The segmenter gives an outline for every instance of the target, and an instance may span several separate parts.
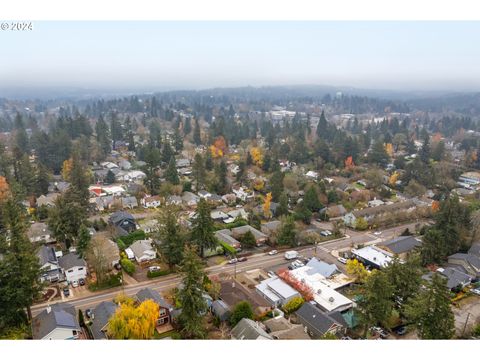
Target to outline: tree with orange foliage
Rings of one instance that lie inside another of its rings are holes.
[[[228,148],[226,144],[226,142],[223,136],[220,136],[215,139],[214,143],[210,146],[210,150],[213,158],[219,158],[224,156],[227,152]]]
[[[353,160],[352,156],[349,156],[345,159],[344,164],[346,169],[350,169],[354,168],[355,165]]]
[[[266,218],[270,218],[272,214],[271,213],[270,205],[271,206],[272,195],[270,191],[266,196],[265,199],[263,206],[263,209],[264,215]]]
[[[7,182],[5,177],[1,176],[0,177],[0,201],[2,201],[6,200],[9,194],[9,186]]]
[[[440,202],[438,201],[433,201],[431,207],[431,208],[433,212],[437,212],[440,208]]]
[[[386,145],[385,143],[385,150],[389,157],[393,157],[394,152],[393,145],[391,143],[387,143]]]
[[[389,183],[391,186],[395,186],[399,176],[399,173],[395,171],[389,178]]]
[[[306,301],[312,301],[313,299],[313,290],[307,284],[303,283],[297,279],[293,276],[291,274],[287,269],[283,269],[278,272],[278,276],[288,284],[291,286],[300,293],[305,300]]]
[[[254,164],[260,167],[263,165],[263,155],[262,150],[258,147],[252,147],[250,151]]]

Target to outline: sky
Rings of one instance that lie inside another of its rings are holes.
[[[480,46],[476,45],[480,35],[480,22],[207,22],[112,22],[40,22],[33,23],[34,30],[23,32],[0,31],[0,88],[78,87],[96,89],[141,89],[146,90],[191,89],[222,87],[314,84],[320,85],[347,86],[375,89],[420,90],[480,91]]]

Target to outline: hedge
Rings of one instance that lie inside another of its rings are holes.
[[[171,271],[167,269],[168,270],[164,270],[154,271],[153,272],[149,271],[147,273],[147,277],[149,278],[153,278],[170,274],[171,272]]]
[[[120,241],[127,247],[131,245],[134,242],[138,240],[143,240],[147,237],[146,236],[145,232],[142,230],[137,230],[135,231],[130,233],[130,234],[117,238],[117,243]]]
[[[98,284],[97,283],[93,283],[88,285],[89,290],[94,291],[102,290],[112,288],[118,286],[119,286],[123,283],[121,281],[122,277],[121,273],[114,275],[110,275],[106,280]]]
[[[135,271],[135,265],[133,262],[126,258],[122,258],[120,261],[120,263],[122,267],[127,273],[127,274],[132,275]]]
[[[237,250],[232,246],[222,241],[219,241],[219,243],[225,250],[226,251],[231,254],[236,254]]]

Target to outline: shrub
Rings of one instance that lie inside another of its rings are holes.
[[[286,314],[290,314],[294,312],[300,308],[303,304],[304,303],[304,299],[300,297],[295,297],[286,303],[283,307],[283,309]]]
[[[232,246],[222,241],[219,241],[219,244],[224,248],[226,252],[233,255],[236,254],[237,250]]]
[[[123,283],[121,281],[122,277],[121,273],[115,275],[111,275],[108,277],[103,281],[99,283],[93,283],[88,285],[89,290],[94,291],[102,290],[107,289],[118,286],[119,286]]]
[[[368,227],[368,223],[363,217],[359,217],[355,222],[355,229],[358,230],[362,231],[367,229]]]
[[[240,320],[244,318],[253,319],[254,317],[254,313],[252,307],[250,303],[246,301],[242,301],[238,303],[237,304],[232,312],[230,319],[230,323],[233,328]]]
[[[146,238],[145,232],[142,230],[137,230],[135,231],[130,233],[130,234],[117,238],[117,244],[118,242],[118,241],[122,241],[125,245],[125,247],[127,247],[131,245],[134,242],[138,240],[142,240]]]
[[[124,258],[120,260],[120,263],[122,267],[127,273],[127,274],[132,275],[135,271],[135,265],[133,262],[126,258]]]
[[[155,278],[161,276],[167,275],[171,273],[171,271],[167,269],[167,270],[152,271],[148,271],[147,273],[147,277],[150,278]]]

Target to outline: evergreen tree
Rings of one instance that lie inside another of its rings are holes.
[[[198,246],[200,254],[203,259],[205,250],[213,248],[217,245],[217,241],[214,235],[214,226],[213,221],[211,217],[211,209],[209,205],[206,200],[202,198],[197,205],[196,217],[192,220],[192,242]]]
[[[183,139],[178,128],[177,128],[174,133],[173,139],[174,145],[174,147],[177,153],[178,153],[183,150]]]
[[[172,157],[169,163],[165,173],[165,179],[169,182],[174,185],[178,185],[180,182],[178,174],[176,165],[176,161],[174,157]]]
[[[279,200],[279,206],[277,207],[276,216],[279,216],[288,215],[289,211],[288,206],[288,197],[286,193],[284,192],[281,193]]]
[[[0,334],[10,328],[20,326],[26,323],[25,308],[27,311],[28,319],[31,319],[31,312],[30,307],[37,298],[41,289],[40,280],[40,266],[32,244],[26,235],[25,219],[19,204],[14,198],[9,197],[0,204],[0,217],[2,224],[0,235],[0,303]]]
[[[78,254],[80,258],[85,258],[87,251],[89,248],[91,237],[90,233],[87,227],[83,224],[82,224],[78,232],[78,240],[76,249]]]
[[[108,171],[105,178],[105,184],[113,184],[115,181],[115,174],[110,170],[108,170]]]
[[[423,138],[423,143],[419,153],[420,159],[424,164],[428,164],[430,159],[430,139],[428,133],[425,132]]]
[[[195,123],[193,137],[194,144],[198,146],[202,144],[201,139],[200,127],[199,123],[198,118],[195,118]]]
[[[235,305],[235,307],[232,312],[230,319],[230,325],[233,327],[237,325],[239,321],[243,319],[244,318],[250,319],[254,319],[254,313],[252,307],[250,303],[246,301],[241,301]]]
[[[270,180],[270,187],[273,201],[279,201],[280,196],[284,189],[283,181],[285,174],[279,170],[281,169],[277,169],[273,174]]]
[[[328,123],[325,116],[323,109],[316,129],[316,133],[319,138],[323,139],[327,139],[328,137]]]
[[[293,247],[297,245],[296,234],[296,228],[295,221],[293,216],[287,216],[286,218],[282,219],[282,223],[280,229],[277,239],[277,243],[280,245],[287,245]]]
[[[215,169],[215,173],[217,181],[217,185],[216,187],[219,194],[222,195],[226,194],[228,190],[228,186],[227,167],[226,162],[222,160]]]
[[[75,243],[78,237],[78,231],[81,226],[86,221],[86,210],[78,202],[70,201],[65,194],[58,197],[55,201],[55,206],[49,210],[48,225],[54,236],[57,240],[64,243],[67,249],[73,244]]]
[[[136,150],[135,142],[134,138],[134,134],[133,131],[129,131],[128,136],[128,151],[135,152]]]
[[[296,206],[294,215],[296,220],[300,220],[305,224],[309,225],[311,223],[312,213],[307,207],[305,203],[305,201],[302,201]]]
[[[196,190],[198,191],[204,187],[205,183],[206,175],[204,162],[202,157],[201,154],[197,153],[194,158],[194,160],[192,168],[192,174],[195,182]]]
[[[206,153],[205,162],[205,166],[206,170],[210,171],[213,170],[213,166],[214,166],[212,155],[210,151],[207,151]]]
[[[39,164],[36,171],[35,178],[35,194],[37,197],[41,195],[44,195],[48,193],[49,183],[50,178],[48,173],[47,170],[44,165],[40,164]]]
[[[105,155],[109,154],[111,149],[111,145],[110,132],[108,126],[103,117],[104,116],[100,116],[95,126],[96,138],[102,150]]]
[[[403,310],[403,305],[409,301],[419,291],[421,280],[422,271],[417,257],[411,257],[405,262],[401,262],[396,256],[384,270],[389,282],[393,288],[393,300],[400,304]]]
[[[183,258],[183,254],[185,242],[184,234],[182,234],[181,229],[177,221],[178,217],[178,212],[173,207],[168,207],[163,210],[160,217],[160,223],[164,225],[160,229],[158,233],[157,238],[161,244],[161,252],[167,264],[171,267],[180,264]]]
[[[454,316],[451,307],[450,294],[445,281],[439,274],[434,274],[430,282],[426,286],[426,288],[417,293],[415,297],[410,301],[406,308],[406,313],[408,321],[416,328],[419,335],[422,339],[451,339],[455,333]]]
[[[146,163],[143,169],[146,175],[144,182],[145,185],[149,191],[152,196],[158,193],[158,189],[160,185],[160,180],[157,174],[157,169],[160,164],[160,153],[158,149],[152,146],[148,145],[145,149],[144,161]]]
[[[164,143],[162,151],[162,162],[166,164],[168,164],[173,156],[174,156],[174,152],[168,140],[165,140]]]
[[[196,254],[195,248],[187,247],[185,250],[181,267],[182,281],[182,287],[179,291],[178,298],[182,307],[182,311],[179,317],[179,321],[182,327],[182,332],[186,338],[200,339],[205,337],[205,329],[203,323],[203,317],[207,310],[207,306],[203,297],[204,290],[202,286],[205,275],[203,270],[201,261]]]
[[[251,231],[247,231],[240,239],[240,243],[241,243],[243,247],[248,248],[252,248],[256,246],[256,242],[255,237],[252,233]]]
[[[320,201],[316,190],[314,186],[313,185],[309,187],[305,193],[304,199],[303,201],[305,204],[306,208],[313,212],[318,211],[322,208],[323,208],[323,206]]]
[[[87,171],[85,167],[82,163],[77,153],[74,153],[72,159],[72,166],[69,178],[70,182],[70,186],[67,190],[65,194],[68,201],[76,202],[86,210],[88,206],[89,202],[89,191],[88,189],[90,181]]]
[[[183,128],[184,136],[188,136],[190,133],[192,129],[191,125],[191,121],[190,117],[187,117],[184,121],[184,126]]]
[[[379,139],[373,144],[372,148],[368,154],[368,162],[376,164],[380,166],[384,166],[388,163],[389,157],[384,147],[383,139]]]

